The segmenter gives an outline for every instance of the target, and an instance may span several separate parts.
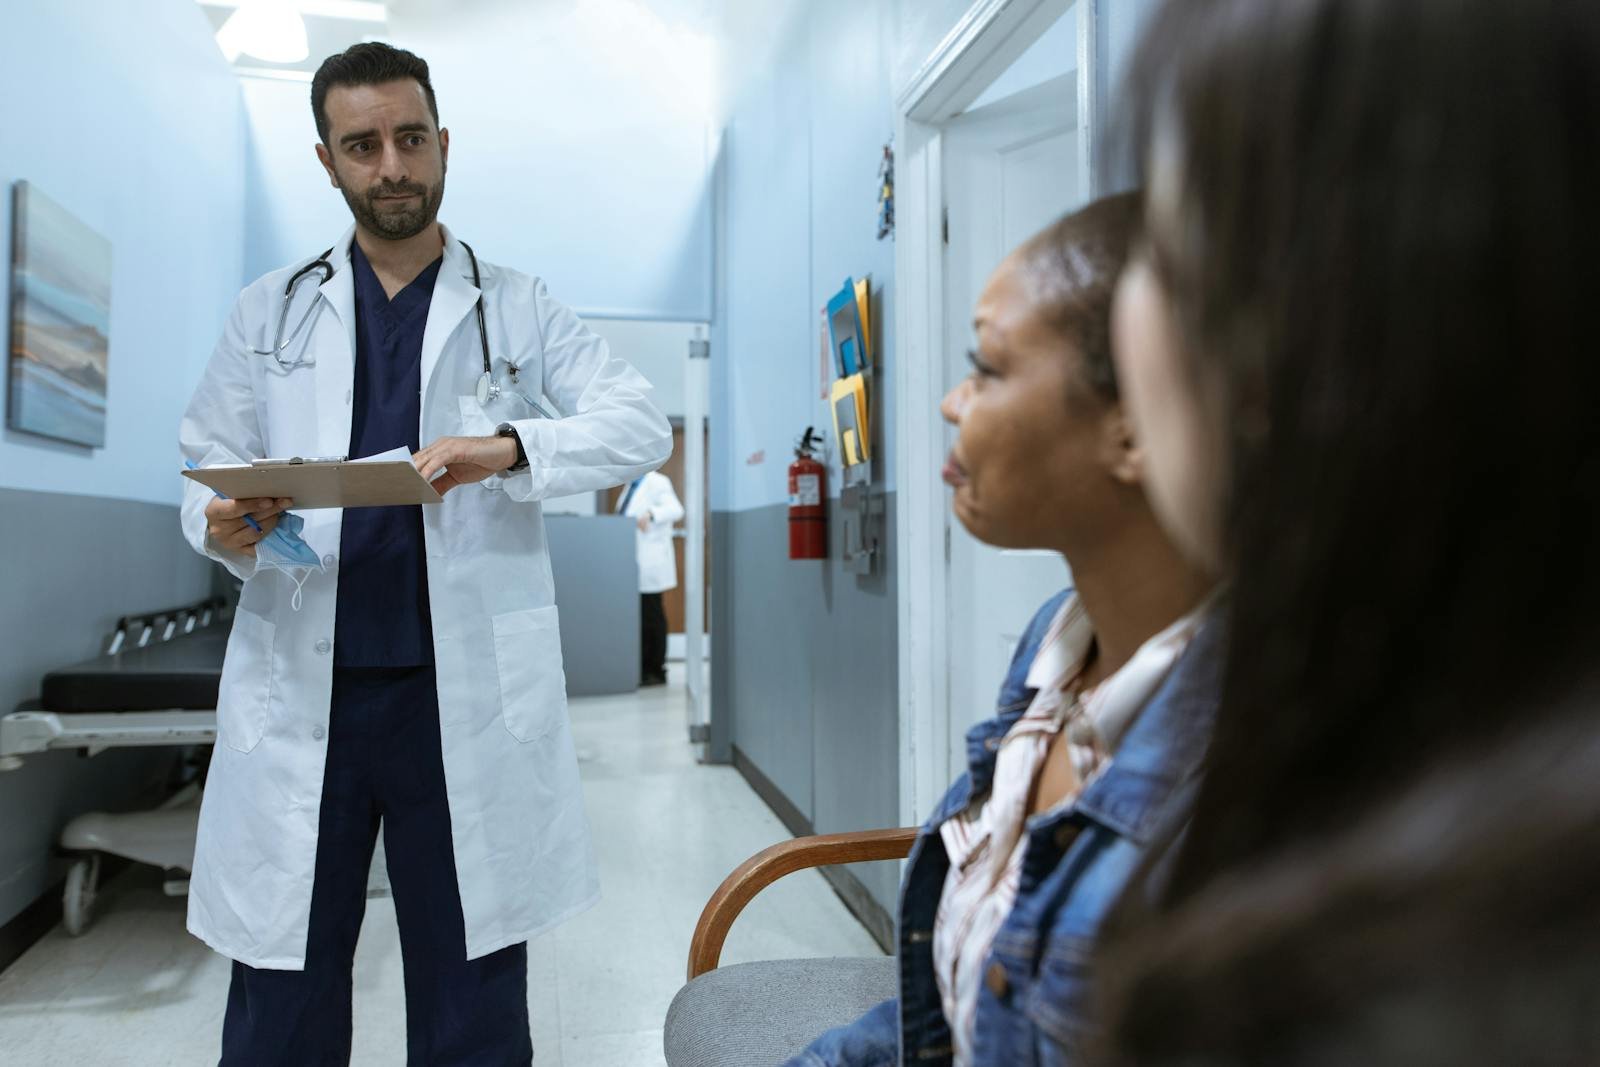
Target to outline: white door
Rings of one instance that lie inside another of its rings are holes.
[[[943,367],[947,390],[970,372],[967,352],[975,343],[972,325],[973,305],[992,271],[1012,249],[1062,215],[1084,204],[1087,195],[1080,189],[1076,75],[1067,74],[971,110],[950,121],[944,131],[943,163],[947,236],[944,252],[946,339]],[[947,508],[947,691],[950,705],[947,779],[962,770],[966,729],[993,713],[995,697],[1021,633],[1039,604],[1070,581],[1064,559],[1054,552],[998,550],[977,542]],[[946,427],[946,446],[955,439],[954,427]]]

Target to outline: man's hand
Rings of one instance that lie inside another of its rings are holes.
[[[275,528],[282,513],[292,505],[291,499],[257,499],[235,500],[218,497],[209,502],[204,511],[207,521],[207,531],[212,543],[220,548],[254,557],[256,553],[255,545]],[[258,532],[244,519],[248,514],[261,527]]]
[[[647,511],[639,516],[637,522],[637,527],[640,532],[647,532],[650,524],[650,515]]]
[[[457,486],[478,482],[507,469],[517,462],[517,446],[512,438],[495,435],[482,437],[440,437],[414,455],[413,462],[421,474],[441,496]]]

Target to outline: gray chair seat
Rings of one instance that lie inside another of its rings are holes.
[[[877,1004],[898,994],[896,957],[779,960],[737,964],[706,972],[683,987],[672,1001],[664,1026],[664,1050],[668,1067],[775,1067],[805,1048],[824,1031],[851,1022]]]

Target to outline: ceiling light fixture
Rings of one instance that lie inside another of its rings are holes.
[[[292,0],[244,0],[218,31],[215,39],[231,63],[244,53],[265,62],[288,64],[304,61],[310,55],[305,22]]]

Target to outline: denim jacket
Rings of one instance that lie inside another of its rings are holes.
[[[1013,909],[997,935],[986,968],[975,1025],[975,1058],[978,1063],[1048,1067],[1079,1062],[1092,1030],[1088,1015],[1093,986],[1091,951],[1098,928],[1140,863],[1156,829],[1174,815],[1168,803],[1197,774],[1216,708],[1221,665],[1220,624],[1206,618],[1183,654],[1128,731],[1107,769],[1068,808],[1029,818],[1020,885]],[[874,1067],[952,1063],[952,1040],[933,971],[932,930],[949,863],[938,827],[990,792],[1001,739],[1031,704],[1035,691],[1026,687],[1027,674],[1050,625],[1070,590],[1050,599],[1037,613],[1018,646],[1000,693],[996,715],[967,733],[969,770],[952,786],[920,832],[909,857],[901,893],[898,939],[900,995],[875,1007],[852,1024],[826,1032],[790,1063],[790,1067]]]

